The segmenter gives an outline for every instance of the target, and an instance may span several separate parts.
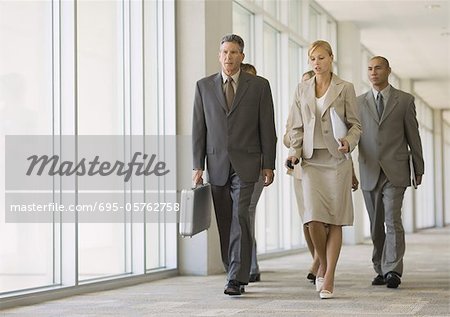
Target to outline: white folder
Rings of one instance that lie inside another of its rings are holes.
[[[341,142],[338,140],[346,136],[348,131],[347,127],[336,112],[335,108],[331,106],[330,111],[330,113],[333,132],[334,137],[338,144],[341,145]],[[350,153],[346,153],[345,156],[348,160],[350,157]]]

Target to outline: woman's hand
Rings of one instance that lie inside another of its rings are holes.
[[[292,170],[295,167],[293,166],[299,163],[299,159],[297,157],[293,156],[289,156],[286,161],[285,164],[285,165],[287,168]]]
[[[348,142],[345,138],[340,138],[339,140],[341,144],[338,148],[338,152],[339,151],[344,154],[349,153],[350,149],[350,146]]]

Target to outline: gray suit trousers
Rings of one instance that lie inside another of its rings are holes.
[[[212,193],[221,244],[222,261],[227,272],[227,280],[236,280],[243,284],[247,284],[249,279],[253,241],[252,236],[253,229],[251,227],[249,212],[249,207],[254,189],[254,182],[243,182],[232,168],[227,183],[223,186],[212,185]]]
[[[374,270],[379,274],[384,276],[389,272],[393,271],[397,273],[401,276],[403,272],[403,258],[405,251],[405,235],[401,215],[401,209],[406,187],[397,187],[390,183],[385,174],[381,171],[376,187],[370,191],[363,190],[363,194],[367,210],[369,215],[371,228],[371,236],[373,243],[373,250],[372,259]]]
[[[255,183],[254,190],[252,195],[251,202],[249,208],[249,213],[252,232],[253,245],[252,249],[251,266],[250,274],[260,274],[257,258],[257,247],[255,235],[255,226],[256,206],[264,188],[264,179],[262,175],[260,175],[258,182]]]

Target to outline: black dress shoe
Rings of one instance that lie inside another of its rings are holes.
[[[262,279],[260,279],[261,275],[260,273],[256,273],[254,274],[250,274],[249,281],[249,282],[253,283],[251,282],[258,282]]]
[[[388,288],[398,288],[398,287],[401,283],[401,279],[399,274],[393,271],[386,274],[386,279],[385,277],[386,283]]]
[[[241,294],[245,293],[245,285],[240,285],[240,290]]]
[[[384,285],[386,284],[386,280],[385,279],[382,275],[378,275],[373,279],[372,284],[373,285]]]
[[[241,286],[239,282],[235,280],[230,280],[227,285],[227,286],[224,291],[224,294],[231,295],[242,295],[241,290],[240,286]]]
[[[311,283],[315,284],[316,276],[312,273],[310,272],[309,274],[308,272],[307,279],[310,280]]]

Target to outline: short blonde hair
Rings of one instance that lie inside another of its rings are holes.
[[[321,48],[322,48],[331,56],[333,56],[333,54],[331,46],[329,43],[323,40],[317,40],[310,45],[308,52],[308,57],[310,57],[314,50],[315,50],[320,47]]]

